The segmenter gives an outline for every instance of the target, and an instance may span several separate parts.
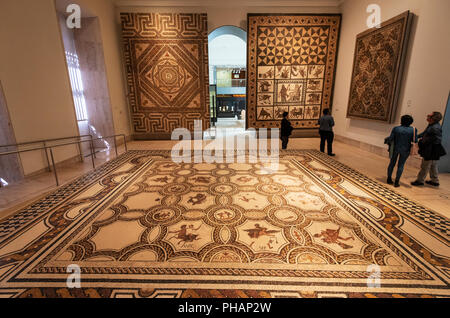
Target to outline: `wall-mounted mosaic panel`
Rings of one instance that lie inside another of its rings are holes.
[[[279,127],[283,112],[288,112],[292,125],[298,129],[309,129],[318,127],[317,122],[323,109],[331,107],[341,15],[290,15],[248,14],[248,102],[247,123],[248,127],[261,128]]]
[[[209,128],[209,102],[207,14],[199,14],[121,13],[121,17],[129,98],[135,137],[139,139],[169,139],[173,130],[177,128],[187,128],[192,131],[194,127],[194,120],[203,120],[203,129]]]
[[[381,28],[373,28],[357,35],[352,78],[347,117],[351,118],[375,120],[391,123],[395,120],[395,116],[402,77],[402,71],[407,48],[411,24],[413,15],[408,11],[381,24]]]

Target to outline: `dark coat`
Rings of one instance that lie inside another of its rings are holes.
[[[441,143],[442,137],[442,129],[440,123],[436,123],[428,126],[425,131],[418,136],[422,138],[419,142],[419,153],[422,158],[427,161],[432,160],[439,160],[441,157],[446,155],[446,152]]]
[[[292,134],[293,128],[290,122],[285,118],[284,118],[281,123],[281,137],[286,136],[290,136]]]

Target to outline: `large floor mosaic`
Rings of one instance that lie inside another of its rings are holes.
[[[131,151],[26,208],[0,224],[0,294],[5,297],[421,297],[450,296],[449,243],[450,221],[412,202],[359,173],[317,151],[284,151],[280,158],[279,170],[271,174],[258,163],[198,164],[194,163],[174,164],[168,151]],[[67,289],[68,265],[77,264],[81,270],[81,289]],[[368,281],[376,282],[379,277],[379,286],[368,286]]]

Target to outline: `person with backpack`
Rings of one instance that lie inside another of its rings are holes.
[[[407,160],[411,153],[412,148],[414,143],[417,143],[417,129],[411,126],[414,121],[411,115],[405,115],[401,117],[401,125],[394,128],[393,129],[390,136],[385,139],[385,143],[390,144],[390,148],[391,158],[390,163],[388,167],[387,178],[387,183],[391,185],[394,184],[395,187],[400,187],[400,179],[403,173],[405,164]],[[392,178],[393,171],[397,163],[398,160],[397,172],[396,175],[395,184]]]
[[[283,116],[283,118],[281,122],[281,132],[280,136],[282,141],[282,149],[285,150],[287,149],[288,141],[289,143],[289,136],[292,134],[293,128],[290,122],[287,118],[288,118],[288,112],[284,112],[282,116]]]

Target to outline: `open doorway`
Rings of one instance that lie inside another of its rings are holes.
[[[81,19],[81,28],[69,29],[66,23],[66,13],[59,10],[58,15],[62,38],[66,57],[67,67],[71,85],[77,121],[80,135],[90,135],[95,139],[114,135],[113,121],[109,94],[106,77],[106,72],[101,34],[99,21],[97,17],[90,16],[85,14]],[[112,139],[107,140],[104,139],[95,141],[94,146],[96,152],[103,151],[109,151],[112,145]],[[89,145],[84,142],[83,147],[83,153],[90,153]]]
[[[246,123],[246,72],[247,64],[246,60],[247,50],[247,36],[246,32],[239,28],[234,26],[223,26],[210,33],[209,38],[209,67],[211,110],[211,126],[216,128],[216,130],[222,130],[228,134],[233,133],[241,133],[245,131]]]

